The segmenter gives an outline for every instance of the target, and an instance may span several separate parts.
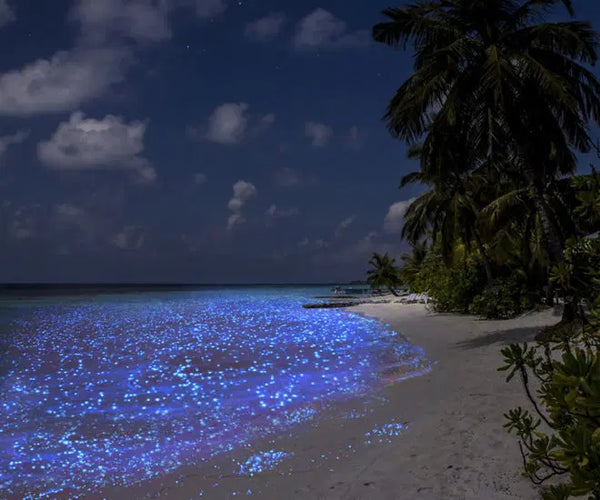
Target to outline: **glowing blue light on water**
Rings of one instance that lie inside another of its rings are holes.
[[[203,461],[315,417],[328,401],[364,394],[380,382],[382,373],[391,380],[420,373],[426,368],[422,352],[393,336],[380,323],[337,310],[305,310],[300,307],[314,291],[254,291],[228,290],[95,298],[42,302],[10,308],[1,318],[0,347],[4,352],[0,365],[0,498],[41,498],[59,495],[72,497],[110,485],[125,487]],[[239,464],[242,471],[278,463],[286,456],[270,451],[256,462]]]

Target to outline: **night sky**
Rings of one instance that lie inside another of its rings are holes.
[[[0,0],[0,187],[2,194],[0,221],[0,282],[155,282],[220,283],[329,282],[362,279],[370,253],[388,251],[398,256],[407,246],[399,239],[404,206],[420,191],[417,186],[398,190],[399,178],[419,166],[405,158],[406,145],[390,137],[381,119],[390,96],[411,72],[411,55],[370,42],[370,27],[381,20],[380,11],[391,4],[377,0],[332,0],[283,2],[271,0]],[[600,3],[596,0],[575,0],[578,16],[600,23]]]

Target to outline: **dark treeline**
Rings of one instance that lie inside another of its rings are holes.
[[[415,291],[429,293],[437,310],[477,314],[490,318],[506,318],[544,305],[561,304],[563,321],[542,335],[536,346],[512,346],[503,350],[508,379],[519,375],[533,411],[517,409],[507,413],[507,428],[519,436],[525,471],[538,485],[557,475],[565,480],[543,488],[543,498],[561,499],[582,495],[600,499],[600,360],[598,356],[600,313],[600,177],[591,166],[578,163],[581,154],[599,151],[594,133],[600,120],[600,83],[591,68],[597,63],[600,38],[588,21],[576,19],[576,2],[564,0],[437,0],[384,10],[384,21],[373,28],[374,40],[394,48],[413,49],[414,71],[392,98],[384,118],[391,134],[409,145],[409,156],[419,162],[419,170],[404,176],[399,187],[417,182],[428,189],[407,208],[403,236],[412,246],[399,269],[388,255],[373,255],[369,277],[372,286],[392,289],[405,283]],[[529,387],[530,377],[539,379],[541,390],[536,395]]]

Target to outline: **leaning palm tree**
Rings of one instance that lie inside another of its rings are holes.
[[[558,0],[438,0],[384,10],[388,21],[374,26],[374,40],[396,47],[412,42],[414,50],[414,73],[399,89],[389,105],[385,119],[392,134],[413,144],[422,142],[421,169],[442,179],[447,172],[475,172],[484,165],[502,170],[511,169],[529,189],[541,224],[548,253],[553,261],[560,260],[564,243],[557,220],[548,202],[547,191],[556,179],[574,172],[576,167],[575,151],[588,152],[591,146],[587,125],[590,120],[598,122],[600,115],[600,83],[587,67],[596,63],[599,39],[590,23],[577,21],[536,23]],[[462,148],[460,163],[448,163],[448,150]],[[562,0],[563,4],[572,12],[570,0]]]
[[[395,265],[395,259],[390,257],[387,253],[383,254],[373,253],[372,257],[369,262],[372,267],[367,272],[367,281],[373,289],[387,288],[394,295],[398,296],[398,295],[394,288],[400,284],[399,273]]]

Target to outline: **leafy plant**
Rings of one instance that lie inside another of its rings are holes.
[[[563,478],[562,483],[544,487],[542,497],[547,500],[561,500],[576,496],[589,495],[589,498],[600,498],[600,355],[600,305],[598,289],[600,271],[596,253],[598,240],[586,242],[573,241],[567,249],[565,262],[554,266],[552,280],[560,287],[562,295],[574,297],[579,301],[583,296],[592,306],[592,314],[587,317],[582,307],[577,310],[579,321],[561,323],[551,331],[551,336],[533,346],[523,345],[512,345],[503,349],[504,364],[499,370],[508,372],[507,381],[518,375],[534,410],[530,412],[521,408],[510,410],[505,416],[507,420],[506,429],[519,437],[519,446],[523,457],[525,474],[537,484],[543,484],[555,475]],[[531,387],[532,380],[537,380],[539,388],[535,394]],[[582,287],[593,286],[584,292]]]
[[[398,295],[395,288],[401,284],[398,268],[395,265],[395,259],[390,257],[387,253],[383,254],[373,253],[373,255],[369,262],[372,268],[367,271],[367,281],[370,286],[375,289],[386,288],[395,295]]]
[[[469,313],[476,315],[481,316],[487,319],[505,319],[510,318],[534,308],[542,303],[542,294],[537,290],[528,288],[527,283],[517,275],[512,275],[506,278],[498,278],[486,286],[482,293],[476,296],[469,307]]]

